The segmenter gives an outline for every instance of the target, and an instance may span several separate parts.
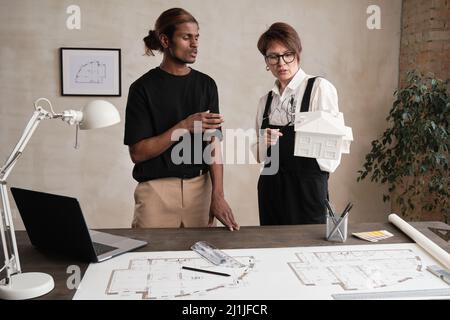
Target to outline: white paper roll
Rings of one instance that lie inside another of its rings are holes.
[[[388,216],[388,221],[392,223],[412,239],[427,252],[441,263],[446,269],[450,270],[450,254],[429,239],[424,235],[394,213],[393,213]]]

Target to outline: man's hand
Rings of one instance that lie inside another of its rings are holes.
[[[232,211],[228,204],[222,195],[213,195],[211,200],[210,213],[209,218],[208,227],[213,227],[214,218],[216,218],[223,224],[231,231],[235,230],[239,230],[239,226],[236,222],[233,215]]]
[[[220,128],[222,123],[224,122],[223,115],[214,113],[205,112],[196,113],[191,115],[185,119],[180,122],[181,127],[188,130],[192,133],[194,133],[194,122],[201,122],[202,126],[202,132],[209,129],[216,129]]]

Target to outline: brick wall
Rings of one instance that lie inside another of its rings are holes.
[[[429,72],[433,73],[439,78],[444,80],[450,76],[450,0],[403,0],[402,15],[402,22],[399,71],[400,75],[400,87],[406,79],[406,73],[411,70],[417,70],[425,74]],[[407,219],[414,220],[440,220],[444,221],[444,217],[437,210],[434,212],[427,212],[420,209],[421,205],[416,203],[416,208]],[[393,212],[400,212],[398,205],[391,201],[391,208]],[[390,195],[394,196],[400,194],[400,190]],[[402,186],[397,186],[401,190]]]
[[[424,73],[431,72],[435,74],[438,78],[444,79],[449,77],[450,65],[450,0],[403,0],[402,17],[402,28],[399,71],[400,73],[400,84],[405,80],[407,71],[415,69]]]

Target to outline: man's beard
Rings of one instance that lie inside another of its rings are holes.
[[[187,61],[180,58],[176,56],[173,52],[171,48],[169,48],[169,51],[170,55],[174,61],[180,64],[191,64],[195,63],[195,58],[194,61]]]

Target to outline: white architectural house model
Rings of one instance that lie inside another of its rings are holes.
[[[350,152],[350,144],[353,140],[352,129],[344,125],[344,120],[342,112],[335,115],[328,112],[320,111],[308,112],[296,113],[295,122],[295,142],[294,155],[297,156],[322,159],[336,160],[340,158],[341,154]]]

